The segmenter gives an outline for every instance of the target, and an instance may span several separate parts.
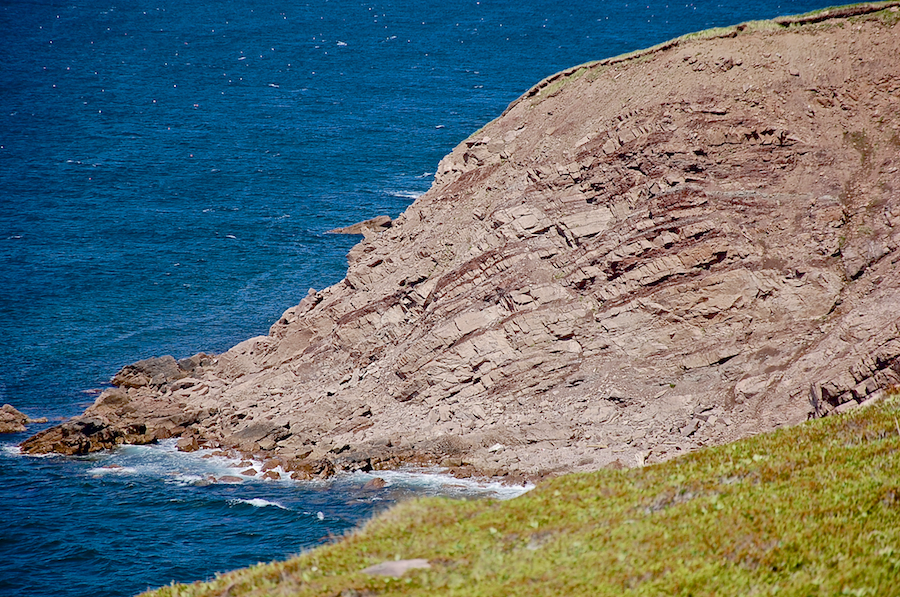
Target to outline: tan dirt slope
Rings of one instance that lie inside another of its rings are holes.
[[[308,296],[273,325],[268,336],[249,339],[218,357],[162,358],[127,366],[84,415],[26,441],[23,451],[75,453],[175,436],[183,450],[206,444],[261,455],[301,478],[426,458],[465,471],[534,476],[662,460],[703,445],[733,440],[855,404],[900,381],[900,28],[897,2],[854,11],[861,14],[752,23],[680,39],[636,55],[579,66],[540,83],[441,161],[433,187],[387,228],[378,225],[351,252],[345,281]]]

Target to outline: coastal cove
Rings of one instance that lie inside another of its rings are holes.
[[[6,342],[0,373],[0,400],[49,423],[31,425],[29,434],[60,423],[89,407],[122,366],[164,353],[181,359],[203,351],[211,361],[242,341],[229,374],[238,379],[259,355],[274,348],[260,334],[283,340],[305,313],[328,305],[326,288],[339,284],[370,287],[360,264],[389,267],[383,238],[400,234],[412,215],[430,221],[421,207],[400,215],[435,183],[446,187],[501,155],[489,132],[474,135],[470,146],[458,145],[530,89],[520,102],[558,100],[562,86],[556,78],[533,85],[563,68],[657,44],[693,30],[821,8],[822,3],[719,4],[714,11],[658,4],[622,6],[585,18],[548,3],[519,3],[515,9],[482,3],[458,8],[433,5],[330,6],[270,14],[237,5],[176,5],[131,10],[106,6],[40,7],[24,2],[5,5],[1,16],[16,41],[3,49],[0,126],[2,329]],[[131,594],[172,581],[194,581],[221,571],[290,555],[346,532],[387,505],[417,495],[510,497],[518,491],[439,476],[447,467],[432,468],[429,475],[363,470],[311,481],[268,480],[240,473],[266,465],[214,454],[214,448],[187,453],[176,450],[178,429],[171,440],[75,456],[23,456],[16,447],[28,433],[2,435],[0,513],[0,594]],[[474,472],[506,473],[516,466],[502,459],[507,445],[562,441],[557,430],[523,418],[520,429],[479,438],[492,464],[473,467]],[[847,392],[858,402],[877,391],[876,374],[888,375],[892,356],[872,365],[872,388],[821,383],[823,410]],[[345,432],[365,437],[369,418],[383,405],[362,401],[345,412],[322,411],[315,420],[353,422]],[[732,415],[711,404],[690,404],[688,444]],[[396,226],[365,241],[326,232],[382,214],[389,214]],[[879,258],[861,251],[858,265],[845,250],[847,277],[878,288]],[[349,367],[334,378],[334,396],[377,379],[377,370]],[[505,206],[495,228],[538,230],[542,215],[514,213]],[[608,461],[583,463],[587,470],[620,460],[630,467],[651,456],[634,436],[626,449]],[[432,408],[410,383],[392,388],[400,409]],[[203,377],[183,368],[165,390],[187,396]],[[802,272],[832,295],[841,292],[825,267]],[[551,296],[509,294],[505,304],[520,305],[556,300]],[[398,289],[428,284],[426,271],[398,277]],[[463,317],[454,324],[461,336],[491,322]],[[344,446],[316,444],[303,457],[342,454]],[[437,409],[428,424],[453,426],[456,412]],[[445,445],[430,466],[463,464]],[[621,398],[618,379],[605,379],[603,401]],[[791,297],[819,316],[799,280]],[[722,353],[687,368],[697,370],[739,355]],[[760,391],[752,379],[741,387],[749,404]],[[472,431],[494,414],[467,413]],[[582,144],[603,155],[606,140],[587,138]],[[857,158],[866,138],[855,136],[846,143]],[[578,326],[553,341],[578,342]],[[269,436],[249,436],[248,454]],[[810,216],[825,218],[831,206],[825,201]],[[441,212],[433,193],[420,203]],[[567,385],[568,396],[595,383]],[[585,438],[591,446],[606,446],[607,438]],[[376,477],[388,480],[385,487],[366,486]],[[384,308],[381,325],[396,325]],[[472,380],[446,378],[447,387]],[[725,198],[711,189],[706,202]],[[724,116],[709,104],[709,119]]]

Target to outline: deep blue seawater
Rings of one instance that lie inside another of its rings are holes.
[[[327,230],[381,214],[395,216],[430,185],[438,160],[540,79],[566,67],[652,45],[690,31],[827,7],[824,0],[784,0],[696,2],[417,1],[213,2],[156,0],[140,2],[0,0],[0,398],[30,415],[57,419],[78,414],[121,366],[152,355],[223,351],[240,340],[261,333],[312,287],[320,289],[343,278],[346,254],[357,238],[324,234]],[[241,485],[202,484],[206,474],[223,474],[228,463],[176,453],[171,447],[129,448],[88,458],[25,458],[14,450],[24,434],[0,438],[0,595],[128,595],[170,582],[203,579],[217,572],[293,554],[347,531],[388,503],[416,493],[491,494],[491,488],[449,487],[437,478],[395,476],[383,491],[361,491],[365,476],[318,484],[247,482]]]

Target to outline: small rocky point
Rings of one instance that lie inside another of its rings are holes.
[[[9,404],[4,404],[0,409],[0,433],[20,433],[27,430],[27,425],[37,423],[47,423],[47,418],[32,419]]]
[[[183,450],[211,447],[252,455],[299,478],[325,477],[335,471],[391,468],[406,462],[440,463],[455,472],[536,477],[609,466],[637,466],[850,408],[900,383],[900,32],[897,1],[738,26],[680,39],[635,54],[582,65],[545,79],[441,161],[433,187],[387,227],[384,219],[344,231],[366,236],[350,253],[346,279],[319,292],[312,291],[273,325],[268,335],[244,341],[222,355],[149,359],[124,368],[85,414],[26,440],[22,452],[75,454],[174,437]]]

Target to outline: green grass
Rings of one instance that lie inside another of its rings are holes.
[[[900,595],[900,402],[896,396],[882,404],[716,448],[705,449],[682,458],[646,468],[570,475],[546,481],[524,496],[506,502],[421,499],[398,505],[343,539],[290,560],[234,572],[201,584],[168,586],[152,594],[159,596],[256,595],[528,595],[787,595]],[[428,558],[432,569],[414,570],[399,578],[368,577],[358,571],[374,563],[401,558]]]
[[[538,98],[543,99],[547,97],[551,97],[557,93],[567,84],[580,78],[588,71],[587,67],[582,67],[569,74],[556,80],[540,90]]]
[[[858,6],[889,7],[895,3],[888,0],[883,0],[881,1],[855,3],[836,5],[819,9],[796,15],[791,15],[791,18],[802,19],[806,19],[833,12],[851,8]]]

